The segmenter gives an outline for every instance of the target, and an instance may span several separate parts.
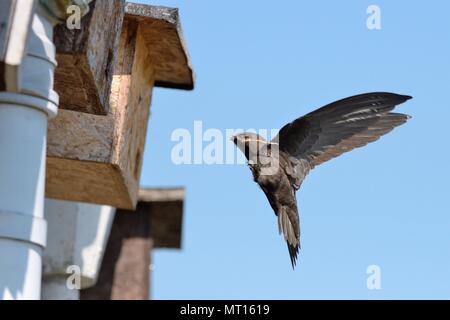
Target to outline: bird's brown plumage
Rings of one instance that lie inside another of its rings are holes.
[[[287,243],[292,265],[295,266],[300,245],[300,224],[295,194],[309,171],[318,165],[353,149],[367,144],[376,140],[381,136],[407,121],[408,115],[390,112],[398,105],[410,99],[411,97],[392,93],[380,92],[374,92],[354,96],[331,103],[291,122],[284,126],[273,140],[269,142],[257,135],[249,133],[245,133],[235,136],[234,141],[239,148],[244,152],[249,162],[254,178],[266,195],[272,208],[277,216],[279,229]],[[248,147],[256,141],[256,146]]]

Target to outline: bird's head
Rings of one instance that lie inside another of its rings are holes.
[[[251,133],[245,132],[232,136],[230,140],[243,152],[248,160],[254,155],[256,156],[258,154],[258,150],[264,145],[267,145],[268,142],[262,137],[255,133]]]
[[[255,133],[251,133],[243,132],[245,133],[240,133],[233,136],[232,136],[230,140],[234,142],[234,144],[238,146],[239,148],[239,145],[248,146],[252,143],[259,144],[267,143],[267,142],[264,138],[259,135]]]

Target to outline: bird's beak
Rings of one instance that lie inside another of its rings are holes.
[[[238,140],[236,136],[232,136],[231,138],[230,136],[230,141],[231,141],[235,144],[237,144],[237,140]]]

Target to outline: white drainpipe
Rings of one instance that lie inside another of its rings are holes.
[[[79,290],[91,287],[96,283],[116,210],[112,207],[83,203],[46,199],[45,204],[45,216],[48,222],[48,237],[47,246],[43,254],[43,276],[42,299],[51,300],[79,300]]]
[[[37,9],[34,15],[27,43],[27,53],[22,63],[20,77],[20,92],[0,92],[0,260],[0,294],[2,299],[39,299],[42,267],[42,250],[46,242],[46,223],[43,212],[45,183],[46,139],[48,118],[56,115],[58,103],[58,96],[53,90],[53,75],[56,64],[55,57],[55,48],[52,41],[53,33],[53,24]]]

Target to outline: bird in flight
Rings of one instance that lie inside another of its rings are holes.
[[[410,116],[403,114],[390,112],[398,105],[412,98],[409,96],[383,92],[374,92],[353,96],[331,103],[301,117],[285,125],[273,140],[267,141],[259,135],[254,133],[241,133],[232,137],[232,141],[245,155],[254,180],[264,192],[277,217],[279,230],[287,243],[292,266],[295,267],[300,246],[300,222],[295,194],[300,187],[308,172],[318,165],[353,149],[377,140],[382,136],[408,120]]]

